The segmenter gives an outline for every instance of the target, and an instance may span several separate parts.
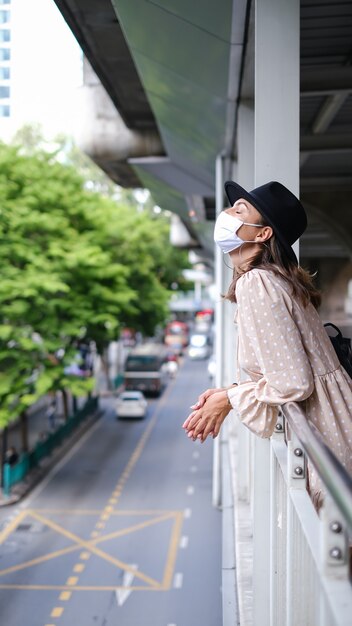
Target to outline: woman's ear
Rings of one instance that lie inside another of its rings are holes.
[[[264,226],[257,234],[255,240],[255,241],[259,242],[263,242],[267,241],[272,237],[273,233],[273,229],[269,226]]]

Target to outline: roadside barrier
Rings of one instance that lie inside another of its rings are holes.
[[[25,478],[29,471],[37,467],[42,459],[50,455],[54,449],[58,446],[90,415],[98,408],[98,397],[94,397],[88,399],[84,406],[72,416],[68,418],[68,421],[42,441],[37,442],[36,446],[30,452],[22,454],[20,460],[14,465],[5,463],[3,467],[3,492],[6,497],[10,495],[12,486]]]

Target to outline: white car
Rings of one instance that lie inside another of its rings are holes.
[[[118,418],[144,418],[147,412],[148,403],[144,396],[142,392],[138,391],[125,391],[120,394],[116,401],[116,414]]]
[[[190,341],[188,349],[188,354],[191,359],[205,359],[210,356],[211,350],[209,343],[209,339],[207,335],[203,334],[194,334],[190,337]]]

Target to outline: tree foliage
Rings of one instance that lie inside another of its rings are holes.
[[[169,221],[151,216],[149,212],[118,203],[114,199],[88,190],[86,182],[77,172],[76,167],[58,162],[57,152],[49,153],[36,149],[24,151],[17,146],[0,145],[0,259],[1,269],[0,292],[0,426],[4,424],[49,389],[69,387],[81,393],[91,383],[66,376],[65,369],[72,360],[79,340],[94,340],[100,352],[112,338],[117,338],[121,326],[131,326],[149,335],[166,318],[170,284],[179,278],[181,269],[187,265],[185,256],[177,258],[168,241]],[[55,357],[60,352],[63,358]]]

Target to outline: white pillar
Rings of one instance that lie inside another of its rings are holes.
[[[215,263],[215,276],[216,292],[215,315],[215,359],[216,363],[215,382],[215,387],[221,387],[224,374],[224,303],[222,302],[221,295],[224,283],[224,268],[221,250],[215,245],[214,249]],[[213,486],[212,501],[214,506],[220,506],[221,502],[221,463],[220,452],[221,448],[220,441],[220,436],[214,440],[213,447]],[[215,183],[216,183],[215,194],[215,200],[216,204],[215,208],[216,219],[224,207],[224,194],[223,190],[224,176],[224,164],[223,156],[219,155],[216,160]]]
[[[238,110],[237,145],[237,161],[238,167],[237,178],[237,182],[247,190],[253,189],[254,185],[254,104],[253,100],[247,100],[240,103]],[[240,500],[249,502],[250,498],[252,479],[252,456],[253,436],[242,424],[237,424],[238,432],[237,473],[238,496]]]
[[[232,278],[233,270],[232,272],[230,259],[225,257],[219,247],[215,245],[214,255],[215,261],[216,300],[215,309],[215,354],[216,364],[215,387],[221,387],[230,385],[234,381],[235,361],[235,346],[233,317],[230,305],[222,296],[226,293]],[[221,443],[221,439],[224,435],[221,433],[219,437],[214,440],[213,469],[213,502],[214,506],[219,506],[221,502],[221,461],[220,457]],[[216,162],[216,218],[224,208],[224,173],[226,164],[223,155],[218,155]]]
[[[254,104],[253,100],[245,100],[240,103],[238,110],[237,144],[238,161],[237,182],[243,187],[248,190],[253,189],[254,185]]]
[[[255,187],[275,179],[287,186],[294,194],[299,195],[299,4],[299,0],[256,0],[255,11]],[[254,499],[254,545],[253,572],[254,626],[270,626],[270,523],[270,446],[269,441],[256,438],[255,445]]]

